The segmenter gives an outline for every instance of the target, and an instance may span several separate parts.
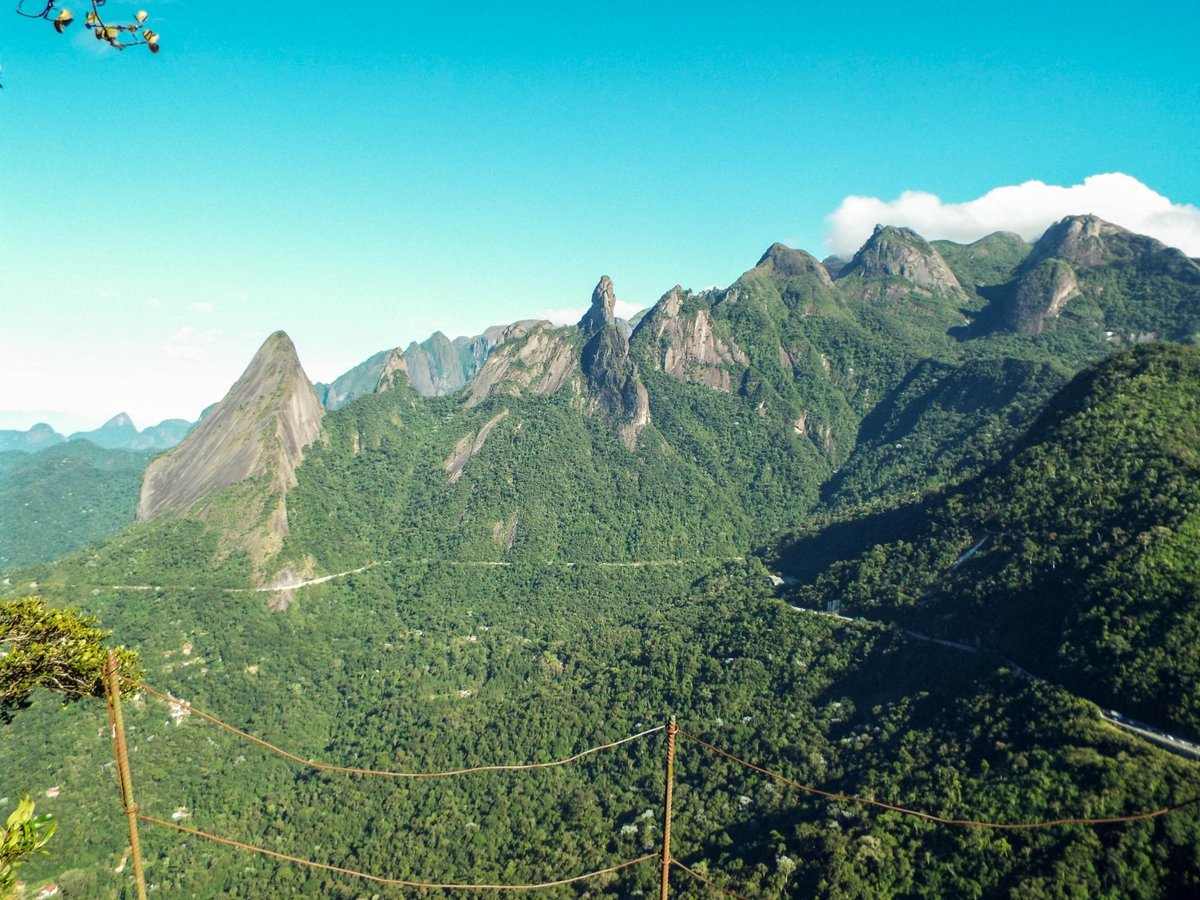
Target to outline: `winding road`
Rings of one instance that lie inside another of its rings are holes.
[[[1105,722],[1149,741],[1164,749],[1190,759],[1200,761],[1200,745],[1131,718],[1114,710],[1099,708],[1100,715]],[[932,643],[962,652],[979,653],[980,648],[961,642],[935,638],[912,630],[900,629],[907,636],[917,640]],[[838,613],[813,609],[788,604],[792,610],[849,622],[859,622],[886,626],[890,623],[863,617],[850,617]],[[1013,661],[1001,656],[1002,662],[1019,676],[1029,680],[1046,680],[1034,675]],[[1066,691],[1061,685],[1053,684],[1060,689]]]

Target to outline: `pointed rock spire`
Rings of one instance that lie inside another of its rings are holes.
[[[603,275],[593,292],[591,306],[577,325],[587,340],[603,329],[615,324],[615,305],[616,301],[613,286],[609,276]]]
[[[388,355],[377,383],[375,393],[383,393],[396,387],[401,383],[408,380],[408,368],[404,353],[400,348],[394,348]]]
[[[294,472],[301,460],[303,449],[318,436],[324,410],[312,385],[303,370],[291,339],[283,332],[276,332],[267,339],[242,375],[226,395],[176,448],[151,462],[144,476],[136,518],[143,522],[172,511],[185,511],[200,499],[230,485],[260,475],[270,475],[273,487],[284,493],[295,483]],[[286,533],[286,516],[281,509],[281,530]]]
[[[592,411],[619,424],[622,442],[631,450],[635,448],[639,433],[649,421],[648,395],[629,352],[629,341],[624,331],[618,327],[615,317],[615,295],[612,283],[608,276],[603,276],[593,293],[591,308],[578,324],[585,341],[581,356],[581,366],[590,390]]]

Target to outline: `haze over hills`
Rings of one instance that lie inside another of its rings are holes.
[[[443,338],[381,352],[328,386],[311,386],[286,334],[272,335],[228,394],[180,444],[146,470],[137,523],[65,558],[12,575],[13,586],[85,606],[144,654],[148,680],[308,759],[413,771],[564,757],[679,716],[685,730],[802,783],[957,817],[1012,823],[1157,809],[1200,795],[1196,765],[1103,721],[1097,702],[1197,738],[1196,434],[1200,360],[1200,332],[1200,267],[1177,252],[1088,216],[1058,223],[1032,246],[1003,233],[966,245],[927,241],[908,229],[879,227],[851,261],[825,262],[777,243],[726,289],[671,289],[631,328],[614,316],[618,288],[602,277],[578,326],[521,321],[468,341]],[[602,868],[657,847],[662,748],[638,745],[532,777],[382,784],[285,768],[230,735],[147,702],[128,711],[141,807],[305,858],[418,880],[535,881]],[[1200,889],[1200,827],[1192,808],[1133,825],[1021,831],[963,830],[792,792],[688,746],[680,750],[675,855],[689,866],[744,896],[1188,896]],[[53,807],[73,845],[36,867],[77,896],[104,896],[120,888],[121,815],[96,767],[104,712],[42,703],[0,736],[0,793],[60,786],[70,801]],[[144,838],[157,889],[195,895],[356,895],[360,884],[210,847],[157,830]],[[654,872],[634,868],[561,896],[631,896],[656,890]],[[54,731],[57,753],[42,759],[34,735]],[[777,592],[768,562],[796,580]]]
[[[76,440],[86,440],[101,448],[140,451],[156,451],[168,449],[184,438],[194,424],[181,419],[169,419],[139,431],[126,413],[120,413],[107,421],[97,429],[83,432],[76,432],[66,437],[58,433],[49,424],[39,423],[25,431],[13,430],[0,430],[0,452],[16,451],[35,452],[46,447]]]

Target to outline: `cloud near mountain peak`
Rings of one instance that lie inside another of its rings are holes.
[[[1176,204],[1128,174],[1115,172],[1089,176],[1080,184],[1068,186],[1052,185],[1036,180],[992,189],[979,198],[960,203],[946,203],[930,192],[905,191],[892,201],[866,196],[848,195],[827,219],[829,227],[825,242],[829,252],[849,258],[869,236],[876,223],[909,226],[928,239],[946,239],[968,243],[996,231],[1013,231],[1027,240],[1036,240],[1050,225],[1068,215],[1092,214],[1135,232],[1149,235],[1192,256],[1200,256],[1200,208],[1190,204]]]

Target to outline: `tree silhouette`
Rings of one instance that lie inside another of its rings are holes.
[[[136,13],[132,24],[112,25],[105,22],[100,11],[106,4],[107,0],[90,0],[91,9],[85,16],[85,27],[92,32],[97,39],[105,41],[118,50],[137,45],[147,45],[153,54],[159,51],[159,34],[144,26],[149,14],[143,10]],[[38,18],[48,20],[59,34],[74,22],[74,15],[67,8],[57,9],[55,0],[46,0],[43,10],[37,14],[23,10],[25,0],[18,0],[17,14],[30,18]]]
[[[106,5],[107,0],[89,0],[90,10],[86,13],[84,25],[99,40],[104,41],[117,50],[122,50],[131,46],[146,45],[154,55],[160,51],[159,34],[144,25],[150,16],[145,10],[137,11],[132,22],[127,24],[110,24],[104,20],[100,10]],[[57,0],[33,0],[34,3],[44,3],[43,9],[37,13],[24,10],[24,4],[31,0],[19,0],[16,12],[23,17],[48,21],[57,33],[62,34],[74,21],[74,16],[70,9],[57,7]]]

